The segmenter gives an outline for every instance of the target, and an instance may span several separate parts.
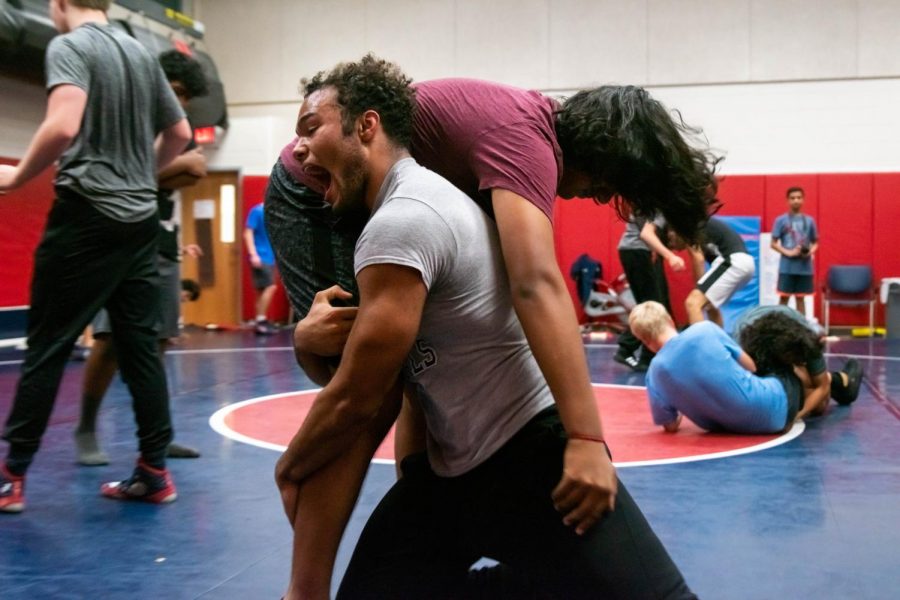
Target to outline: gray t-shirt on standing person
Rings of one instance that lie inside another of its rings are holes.
[[[640,237],[641,232],[648,219],[634,215],[633,214],[632,217],[626,222],[626,226],[617,248],[619,250],[641,250],[650,251],[649,247]],[[662,228],[665,224],[665,220],[662,215],[658,215],[651,220],[657,228]]]
[[[424,168],[410,158],[399,161],[389,173],[380,190],[372,216],[359,239],[355,252],[355,273],[375,264],[397,264],[418,270],[428,291],[419,332],[404,369],[404,377],[415,385],[426,418],[428,459],[437,475],[456,476],[465,473],[489,458],[534,416],[554,401],[533,357],[513,307],[495,225],[472,200],[440,176]]]
[[[184,114],[157,60],[138,42],[117,28],[107,25],[88,23],[50,41],[46,56],[47,90],[68,83],[84,90],[88,97],[79,134],[61,157],[55,183],[58,187],[67,188],[89,200],[103,214],[123,222],[138,222],[156,213],[157,170],[154,141],[157,134],[183,118]]]

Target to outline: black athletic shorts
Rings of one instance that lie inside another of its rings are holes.
[[[251,267],[252,282],[254,289],[260,291],[274,284],[274,266],[264,264],[260,267]]]
[[[788,295],[805,295],[814,293],[814,284],[813,275],[786,274],[780,273],[778,279],[777,290],[779,294],[783,296]]]

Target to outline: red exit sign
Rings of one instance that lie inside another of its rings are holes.
[[[194,129],[194,139],[196,144],[211,144],[215,143],[216,139],[215,126],[210,126],[208,127],[202,127]]]

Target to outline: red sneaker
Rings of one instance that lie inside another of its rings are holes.
[[[131,477],[127,480],[104,483],[101,487],[101,495],[109,498],[123,500],[134,500],[152,503],[166,503],[173,502],[177,497],[176,489],[168,469],[158,469],[146,464],[143,460],[139,459],[136,467]]]
[[[5,465],[0,465],[0,512],[13,513],[17,513],[22,512],[25,506],[24,497],[24,476],[14,476],[7,470]]]

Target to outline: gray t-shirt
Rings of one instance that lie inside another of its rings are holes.
[[[157,60],[138,42],[119,29],[107,25],[88,23],[50,41],[46,54],[47,90],[69,83],[86,91],[88,98],[79,134],[60,158],[56,182],[57,187],[70,189],[89,200],[103,214],[122,222],[134,222],[153,216],[156,211],[157,172],[154,141],[157,134],[183,118],[184,114]]]
[[[495,225],[473,201],[438,175],[422,167],[410,158],[396,163],[381,187],[374,211],[357,244],[355,252],[355,273],[373,264],[395,264],[414,268],[420,273],[428,293],[417,339],[404,368],[404,377],[415,384],[426,417],[429,461],[438,475],[455,476],[467,472],[490,457],[536,414],[553,403],[551,393],[532,355],[513,307]]]
[[[648,219],[634,215],[626,222],[626,226],[617,248],[619,250],[641,250],[650,251],[649,247],[640,237],[641,231]],[[665,225],[665,220],[662,215],[657,215],[652,221],[659,229]]]

